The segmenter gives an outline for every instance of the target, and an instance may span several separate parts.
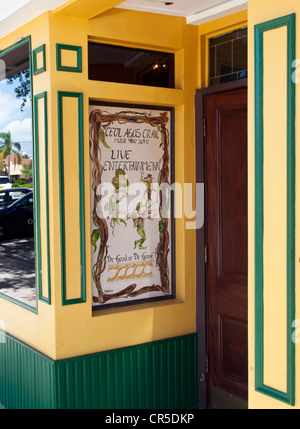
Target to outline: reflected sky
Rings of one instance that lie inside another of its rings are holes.
[[[0,132],[5,132],[10,131],[11,133],[13,142],[19,142],[21,145],[21,150],[24,150],[29,157],[32,157],[32,119],[31,104],[30,97],[27,101],[22,112],[20,108],[23,100],[17,98],[14,90],[18,85],[19,81],[16,81],[12,84],[8,84],[6,79],[0,81],[0,109],[1,113],[0,118]]]

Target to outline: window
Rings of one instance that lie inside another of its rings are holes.
[[[12,187],[22,175],[22,170],[26,160],[33,157],[32,125],[30,39],[26,38],[0,53],[0,105],[1,109],[0,124],[0,187],[1,191],[0,198],[0,294],[18,302],[29,308],[36,308],[35,267],[34,211],[32,185],[17,189]]]
[[[89,42],[88,47],[89,79],[93,80],[104,81],[151,86],[161,87],[174,88],[174,54],[169,53],[138,49]]]
[[[33,199],[32,195],[29,195],[19,200],[16,204],[17,207],[27,208],[32,209],[33,205]]]
[[[11,204],[15,201],[26,195],[26,194],[31,192],[33,191],[29,188],[17,188],[13,189],[6,189],[2,191],[0,191],[0,209]]]
[[[26,193],[22,191],[16,190],[14,191],[10,191],[8,194],[8,198],[12,200],[12,201],[17,200],[26,195]]]
[[[0,185],[7,184],[11,183],[10,182],[9,178],[7,177],[2,177],[4,178],[0,178]]]
[[[245,27],[231,32],[214,37],[209,39],[209,85],[212,85],[242,79],[247,77],[247,28]]]

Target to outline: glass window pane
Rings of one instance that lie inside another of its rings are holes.
[[[31,307],[36,307],[34,225],[33,194],[32,183],[22,187],[29,175],[32,182],[32,158],[33,154],[32,135],[31,79],[30,70],[30,48],[29,41],[26,41],[0,53],[0,105],[1,109],[0,124],[0,249],[1,256],[0,261],[0,293],[16,300]],[[28,167],[24,176],[24,165],[31,166],[31,173]]]
[[[227,42],[216,46],[216,76],[220,76],[225,75],[232,73],[232,44],[231,42]]]
[[[238,30],[236,30],[231,32],[216,36],[210,39],[210,46],[216,46],[229,41],[233,40],[233,39],[237,38],[238,34]]]
[[[214,78],[216,75],[216,71],[215,62],[216,64],[215,57],[215,51],[216,51],[214,46],[211,46],[209,49],[209,74],[210,78]]]
[[[242,37],[233,41],[233,71],[240,71],[247,70],[247,37]]]
[[[88,48],[89,79],[93,80],[114,82],[152,86],[174,88],[174,55],[169,53],[160,52],[123,47],[90,42],[89,41]]]
[[[211,85],[243,79],[247,77],[247,28],[246,27],[214,37],[209,39],[209,85]]]

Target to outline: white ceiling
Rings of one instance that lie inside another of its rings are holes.
[[[52,10],[58,7],[64,3],[66,3],[66,0],[9,0],[11,1],[5,0],[0,0],[0,22],[13,15],[21,11],[24,15],[25,20],[29,12],[34,13],[35,9],[38,14],[42,13],[47,10]]]
[[[66,3],[66,0],[0,0],[0,39],[6,35],[48,10],[53,10],[65,3]]]
[[[226,15],[246,9],[248,1],[246,0],[126,0],[116,7],[137,10],[169,15],[185,17],[188,23],[197,25]]]
[[[188,24],[193,24],[197,25],[247,8],[247,0],[126,0],[118,5],[119,8],[143,11],[162,14],[185,17]],[[4,36],[47,10],[53,10],[67,2],[67,0],[0,0],[0,38]]]

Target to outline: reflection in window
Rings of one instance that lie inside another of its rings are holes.
[[[209,39],[209,85],[239,80],[247,77],[247,26]]]
[[[161,87],[174,88],[174,54],[169,53],[146,50],[89,42],[88,47],[88,67],[89,79],[93,80],[114,82]]]
[[[12,47],[0,53],[0,197],[0,293],[16,300],[31,307],[36,307],[34,226],[34,207],[32,181],[32,159],[33,155],[32,130],[31,88],[30,69],[30,47],[29,40],[24,40]]]

